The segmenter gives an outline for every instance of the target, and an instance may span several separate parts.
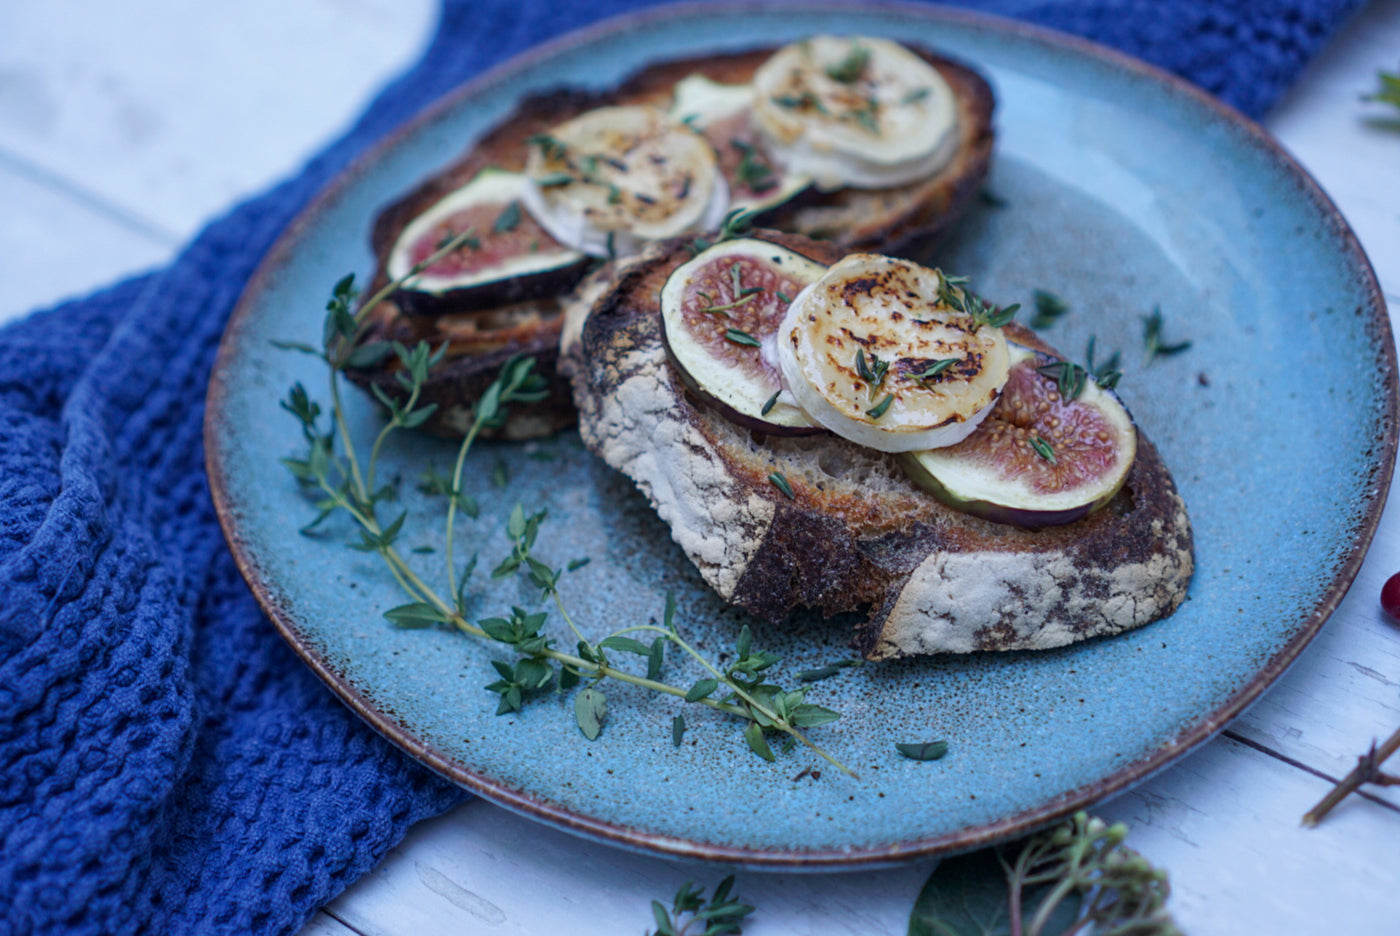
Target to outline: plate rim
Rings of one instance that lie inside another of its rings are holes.
[[[457,785],[517,813],[586,838],[638,851],[773,870],[834,871],[863,869],[976,849],[1028,833],[1137,785],[1219,733],[1293,663],[1342,601],[1361,567],[1384,510],[1395,466],[1399,396],[1395,345],[1384,296],[1372,266],[1353,229],[1310,173],[1260,124],[1181,77],[1125,53],[1072,34],[984,12],[899,0],[786,0],[778,4],[738,0],[669,4],[612,16],[521,51],[435,99],[381,137],[335,174],[284,228],[245,285],[224,329],[206,393],[203,432],[207,480],[219,524],[238,568],[264,613],[298,656],[358,717],[412,758]],[[851,14],[880,12],[1003,32],[1149,79],[1212,113],[1266,153],[1326,221],[1331,237],[1352,260],[1369,315],[1362,327],[1377,338],[1385,402],[1379,460],[1370,478],[1371,500],[1321,601],[1300,619],[1297,631],[1244,685],[1169,741],[1107,775],[1034,806],[986,823],[924,838],[855,849],[752,848],[681,839],[573,812],[526,791],[474,774],[377,708],[367,696],[323,661],[295,621],[237,525],[237,511],[229,497],[219,436],[228,388],[224,378],[256,299],[295,254],[295,244],[343,194],[359,182],[389,151],[447,113],[539,63],[620,33],[637,31],[656,21],[770,10],[774,7]]]

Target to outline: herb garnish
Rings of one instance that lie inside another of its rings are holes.
[[[1037,289],[1034,292],[1034,303],[1036,311],[1029,324],[1033,328],[1045,328],[1052,325],[1069,310],[1069,306],[1058,296],[1045,290]]]
[[[1114,389],[1123,375],[1119,367],[1121,355],[1119,351],[1115,350],[1108,360],[1101,365],[1095,365],[1095,358],[1096,336],[1091,335],[1088,340],[1086,352],[1086,362],[1087,368],[1099,386],[1105,389]]]
[[[1019,303],[1002,308],[987,303],[974,293],[963,288],[969,281],[968,277],[949,276],[936,268],[935,273],[938,278],[937,296],[940,302],[953,310],[970,316],[978,328],[984,325],[1000,329],[1011,321],[1020,307]]]
[[[759,155],[756,146],[734,138],[730,144],[741,153],[741,159],[736,169],[736,179],[756,193],[761,193],[770,189],[777,185],[773,168]]]
[[[383,503],[394,495],[395,485],[376,483],[380,453],[394,431],[423,425],[437,407],[420,401],[430,369],[447,351],[421,342],[410,348],[395,341],[373,351],[398,355],[398,397],[375,385],[372,390],[389,415],[363,459],[350,432],[341,394],[346,363],[366,350],[355,345],[367,327],[371,311],[405,282],[460,245],[461,235],[419,263],[406,276],[386,285],[352,312],[357,295],[352,274],[335,283],[327,308],[321,349],[297,342],[276,342],[277,346],[317,356],[329,367],[330,428],[321,426],[323,410],[298,382],[280,403],[300,424],[305,454],[280,460],[314,499],[317,516],[302,530],[307,533],[335,512],[346,514],[360,535],[353,548],[379,555],[409,600],[383,613],[397,627],[412,629],[445,625],[514,653],[514,661],[492,660],[497,679],[483,687],[498,696],[497,714],[518,711],[536,695],[579,689],[574,701],[576,725],[591,740],[606,730],[608,707],[601,683],[611,679],[696,703],[741,720],[748,749],[769,761],[775,757],[766,739],[769,733],[785,736],[785,748],[801,743],[845,773],[852,772],[806,738],[805,730],[837,720],[837,712],[805,701],[806,687],[786,691],[767,673],[780,658],[752,648],[752,633],[744,626],[728,665],[711,663],[676,629],[674,596],[668,595],[662,624],[627,625],[594,642],[585,637],[566,606],[558,585],[565,572],[536,556],[536,543],[547,512],[529,513],[517,503],[505,524],[511,550],[489,574],[494,580],[524,575],[553,606],[576,642],[576,653],[561,649],[544,629],[550,611],[512,607],[508,615],[470,621],[468,614],[476,555],[459,565],[454,556],[456,515],[475,515],[476,503],[461,493],[467,456],[482,431],[502,427],[511,405],[541,401],[549,392],[531,357],[513,356],[479,399],[449,477],[430,473],[423,487],[448,495],[443,555],[445,591],[430,585],[399,549],[408,513],[383,517]],[[668,647],[707,674],[685,688],[662,680]],[[645,676],[623,667],[613,656],[631,654],[645,659]],[[683,731],[683,722],[674,723],[673,739]]]
[[[760,415],[767,415],[773,409],[777,402],[782,391],[780,390],[773,393],[762,406],[760,410]]]
[[[772,97],[773,103],[788,109],[801,109],[809,107],[821,114],[826,115],[830,112],[812,91],[808,90],[796,96],[788,95],[781,95]]]
[[[949,358],[947,359],[939,359],[934,361],[922,371],[911,375],[914,379],[923,381],[932,379],[950,368],[961,360],[961,358]]]
[[[788,481],[782,473],[776,471],[769,474],[768,480],[776,487],[790,500],[796,499],[794,493]]]
[[[1041,458],[1047,461],[1051,464],[1057,464],[1057,460],[1052,446],[1048,441],[1039,436],[1032,436],[1030,440],[1030,445]]]
[[[894,394],[891,393],[886,395],[876,406],[867,411],[867,415],[873,420],[878,420],[884,415],[891,405],[894,399]]]
[[[978,936],[1007,932],[1029,936],[1068,935],[1089,932],[1122,936],[1181,936],[1165,906],[1171,891],[1166,874],[1124,844],[1128,828],[1120,823],[1111,825],[1081,812],[1065,822],[1014,846],[984,850],[943,860],[934,870],[917,898],[907,929],[909,936]]]
[[[901,100],[901,104],[907,105],[919,102],[928,96],[931,92],[931,88],[927,87],[923,87],[914,89],[905,94]]]
[[[912,760],[925,762],[938,760],[945,756],[949,746],[947,741],[943,740],[915,743],[895,743],[896,750],[903,756]]]
[[[535,183],[542,188],[560,187],[572,184],[577,180],[571,173],[561,171],[548,174],[548,175],[535,179]]]
[[[543,156],[547,159],[563,159],[567,152],[567,146],[561,141],[551,135],[542,133],[533,135],[527,139],[527,144],[538,146]]]
[[[1144,366],[1149,365],[1157,357],[1174,355],[1190,348],[1192,344],[1191,340],[1170,344],[1163,341],[1161,335],[1163,324],[1163,319],[1160,306],[1156,305],[1150,316],[1143,317],[1144,327],[1144,341],[1145,351]]]
[[[862,127],[874,135],[879,135],[880,131],[878,116],[878,103],[872,99],[868,99],[862,106],[854,108],[847,113]]]
[[[651,908],[658,928],[647,936],[730,936],[741,933],[742,921],[756,909],[729,897],[734,883],[734,875],[729,875],[718,885],[708,903],[704,902],[704,889],[695,887],[690,880],[684,883],[674,897],[669,911],[660,901],[652,900]],[[680,921],[685,913],[691,916],[683,925]],[[704,927],[691,933],[692,924]]]
[[[512,200],[502,211],[493,225],[493,232],[498,233],[507,233],[513,230],[519,223],[521,219],[521,205],[519,200]]]
[[[743,236],[751,225],[753,220],[762,212],[758,209],[748,209],[736,208],[730,210],[725,216],[715,239],[695,238],[687,247],[692,257],[716,244]]]
[[[761,347],[761,342],[750,334],[740,329],[731,327],[727,329],[725,335],[726,339],[737,344],[754,347]]]
[[[853,43],[848,53],[840,62],[828,66],[825,70],[826,75],[833,80],[845,84],[853,84],[858,80],[865,69],[871,57],[870,49],[857,43]]]
[[[873,353],[869,357],[868,363],[864,350],[859,348],[856,355],[856,369],[859,376],[867,383],[872,394],[881,386],[889,368],[889,362],[883,360]]]
[[[1078,398],[1086,385],[1088,373],[1085,368],[1071,362],[1062,360],[1036,367],[1037,373],[1057,380],[1057,390],[1062,400],[1068,402]]]
[[[1390,73],[1379,70],[1377,74],[1380,84],[1379,90],[1375,93],[1364,95],[1361,100],[1368,101],[1373,101],[1390,104],[1400,108],[1400,73]]]

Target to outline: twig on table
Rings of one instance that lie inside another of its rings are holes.
[[[1346,797],[1367,783],[1383,786],[1400,785],[1400,776],[1384,773],[1378,768],[1400,748],[1400,728],[1384,742],[1378,746],[1373,742],[1367,753],[1358,758],[1358,765],[1345,777],[1316,805],[1301,818],[1302,825],[1309,827],[1315,826],[1336,806]]]

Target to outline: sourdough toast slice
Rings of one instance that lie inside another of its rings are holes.
[[[1133,628],[1171,613],[1184,599],[1193,568],[1191,524],[1168,470],[1152,443],[1140,435],[1137,456],[1126,483],[1108,506],[1074,523],[1034,531],[996,523],[953,510],[916,487],[891,457],[830,436],[762,437],[729,421],[688,394],[662,344],[659,294],[669,274],[691,256],[684,241],[658,244],[617,278],[610,289],[566,326],[561,365],[571,376],[583,440],[590,449],[634,481],[672,529],[673,537],[719,596],[766,620],[779,623],[796,607],[869,614],[853,636],[853,647],[870,660],[925,653],[1049,648]],[[827,265],[840,258],[841,248],[788,235],[767,233],[760,236]],[[1016,341],[1050,351],[1032,332],[1012,326]],[[791,497],[769,479],[775,472],[785,477]]]
[[[507,281],[475,293],[475,302],[457,309],[415,308],[401,292],[370,311],[370,323],[360,343],[396,340],[449,346],[444,361],[433,370],[423,390],[423,401],[438,403],[438,409],[422,428],[437,435],[460,435],[471,422],[471,405],[513,352],[534,355],[538,369],[551,383],[546,399],[517,409],[499,434],[511,439],[546,434],[571,424],[575,416],[567,381],[555,373],[561,305],[575,302],[583,265],[570,265],[549,276]],[[924,180],[892,188],[822,192],[812,189],[760,215],[764,226],[833,241],[844,250],[872,250],[915,257],[927,252],[967,208],[987,175],[992,149],[994,96],[987,82],[970,67],[924,50],[916,50],[951,85],[957,104],[959,143],[949,165]],[[641,104],[668,106],[678,81],[695,74],[723,84],[746,84],[774,50],[766,48],[741,53],[674,60],[647,67],[608,92],[563,88],[530,97],[480,139],[461,158],[382,210],[374,222],[370,239],[378,267],[365,293],[371,295],[389,283],[388,262],[391,250],[412,220],[488,168],[520,173],[525,167],[530,139],[582,113],[602,106]],[[403,393],[393,374],[398,363],[391,355],[374,366],[350,369],[347,374],[363,387],[374,383],[393,396]],[[732,176],[740,152],[716,135],[714,143],[722,170]],[[707,131],[707,135],[730,133],[734,128],[728,125]]]

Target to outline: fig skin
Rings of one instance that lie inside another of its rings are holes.
[[[731,422],[748,430],[766,435],[791,437],[829,434],[829,430],[819,425],[803,426],[791,426],[770,422],[758,417],[742,413],[707,392],[677,360],[671,350],[664,328],[660,331],[667,354],[667,361],[689,395],[698,402],[712,409]]]
[[[514,275],[439,292],[432,292],[400,288],[390,298],[402,313],[415,318],[429,318],[450,314],[490,309],[536,299],[550,298],[566,293],[579,283],[594,263],[593,258],[581,255],[577,260],[560,266],[532,273]]]
[[[913,453],[901,453],[896,459],[911,481],[943,503],[959,511],[994,522],[1032,530],[1072,523],[1085,517],[1108,503],[1121,487],[1121,483],[1107,496],[1090,503],[1064,510],[1053,511],[1016,508],[984,500],[965,500],[954,495],[915,458]]]

